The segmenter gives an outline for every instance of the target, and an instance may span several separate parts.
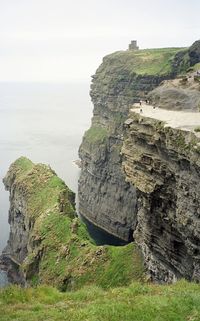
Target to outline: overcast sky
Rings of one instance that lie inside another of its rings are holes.
[[[144,48],[178,46],[189,46],[196,40],[200,38],[200,0],[70,0],[0,0],[0,81],[64,81],[89,80],[102,60],[103,56],[114,51],[126,49],[131,39],[137,39],[140,47]]]

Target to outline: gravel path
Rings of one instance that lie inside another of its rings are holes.
[[[160,120],[165,122],[167,127],[168,126],[169,126],[173,128],[178,128],[194,132],[194,128],[200,127],[200,112],[196,112],[176,111],[163,109],[156,107],[155,108],[151,105],[148,105],[143,103],[141,108],[139,104],[134,104],[132,109],[131,110],[147,117]],[[195,134],[199,137],[200,137],[200,133],[195,132]],[[142,111],[139,110],[141,109]]]

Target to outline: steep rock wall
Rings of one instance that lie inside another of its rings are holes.
[[[38,274],[40,269],[39,265],[45,255],[45,251],[48,247],[42,244],[44,237],[42,234],[42,225],[50,214],[52,212],[70,217],[74,217],[75,211],[74,212],[75,197],[74,193],[60,180],[51,168],[42,164],[34,164],[25,157],[21,157],[11,165],[7,174],[3,180],[5,187],[10,193],[10,204],[9,215],[10,233],[7,245],[3,251],[1,258],[1,263],[7,270],[9,278],[14,282],[23,284],[26,280],[30,280],[34,275]]]
[[[123,122],[128,116],[130,106],[141,99],[146,97],[147,94],[161,83],[164,79],[168,79],[174,76],[174,67],[171,63],[180,49],[167,49],[149,50],[118,52],[104,58],[102,64],[97,71],[93,79],[91,87],[91,96],[94,108],[91,128],[85,134],[79,150],[79,154],[82,161],[82,166],[81,175],[79,181],[79,212],[90,221],[112,234],[126,241],[132,239],[132,233],[135,228],[137,221],[136,214],[137,200],[135,187],[127,182],[121,168],[122,159],[120,153],[123,140]]]
[[[190,280],[200,281],[200,186],[200,140],[194,133],[164,126],[164,122],[145,117],[137,113],[131,112],[132,123],[126,129],[126,135],[122,149],[123,157],[123,167],[126,174],[127,181],[134,185],[137,190],[138,202],[137,226],[134,234],[134,238],[141,248],[143,252],[146,266],[152,279],[158,281],[172,281],[178,278],[184,277]]]

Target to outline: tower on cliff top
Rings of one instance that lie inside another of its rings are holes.
[[[130,44],[129,43],[129,48],[127,49],[132,50],[139,50],[139,46],[137,46],[137,40],[132,40]]]

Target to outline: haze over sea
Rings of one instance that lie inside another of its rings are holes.
[[[2,179],[5,175],[11,163],[19,157],[24,156],[28,157],[34,162],[39,162],[49,164],[74,192],[77,192],[77,185],[79,170],[77,166],[72,162],[78,158],[78,149],[84,132],[89,126],[91,120],[92,110],[92,106],[89,96],[89,83],[77,83],[72,83],[55,84],[51,83],[0,83],[0,187],[0,253],[4,247],[8,238],[9,228],[8,222],[9,194],[4,189]]]

